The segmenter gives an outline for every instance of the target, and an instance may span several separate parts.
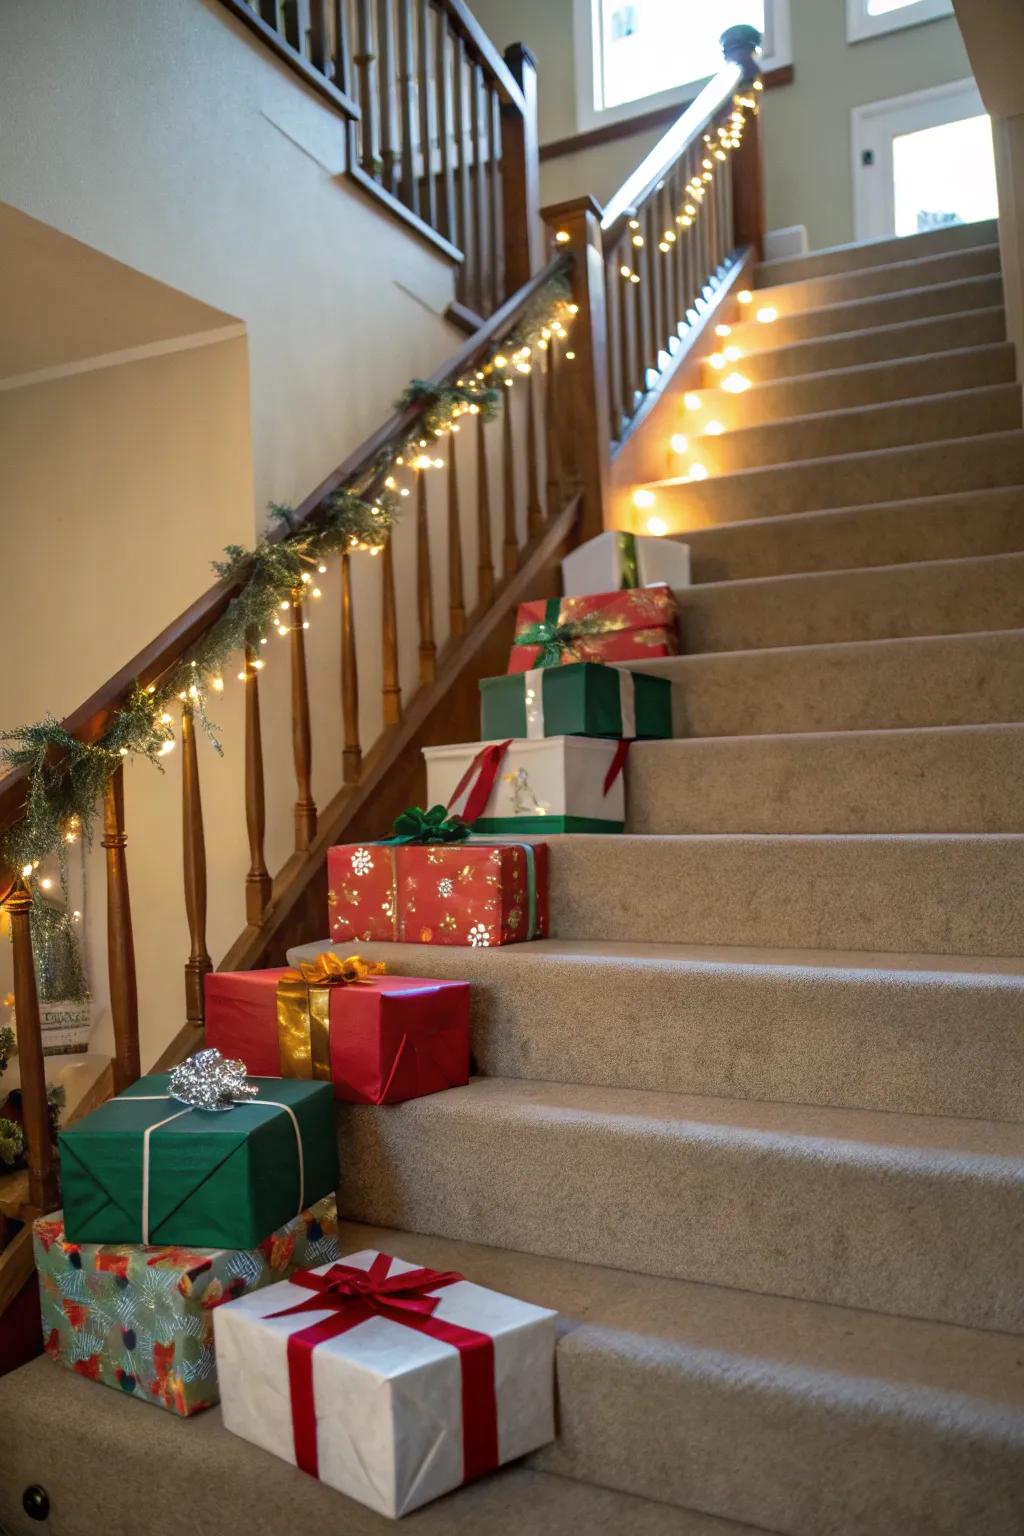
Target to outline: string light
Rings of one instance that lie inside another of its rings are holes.
[[[695,463],[690,466],[688,478],[695,481],[699,481],[708,478],[709,472],[705,465],[699,463]]]
[[[774,322],[778,317],[778,310],[772,306],[767,306],[760,309],[756,312],[756,320],[763,324],[769,324]]]
[[[712,420],[706,424],[704,430],[705,434],[714,436],[721,435],[724,431],[723,424],[717,420]]]
[[[732,327],[727,324],[720,324],[715,326],[715,335],[721,338],[727,337],[731,335]]]
[[[709,365],[717,370],[725,369],[726,364],[726,357],[721,353],[716,352],[710,355],[708,359]]]
[[[684,435],[680,434],[672,435],[671,442],[671,447],[673,452],[677,454],[684,454],[688,451],[689,443],[688,438]]]
[[[753,296],[749,290],[742,290],[737,295],[737,302],[741,305],[748,305],[752,302]]]
[[[693,392],[687,392],[684,396],[684,405],[687,410],[694,411],[701,409],[702,405],[702,401],[700,396]]]
[[[571,237],[570,232],[563,230],[558,230],[555,235],[555,242],[562,245],[569,244]]]
[[[751,387],[751,381],[737,371],[725,377],[720,388],[732,394],[741,394]]]
[[[654,506],[655,502],[655,498],[654,493],[647,489],[643,488],[638,488],[633,494],[632,500],[635,507],[640,510],[645,510]]]
[[[738,361],[743,355],[742,351],[737,345],[728,345],[723,350],[723,354],[726,360],[730,362]]]

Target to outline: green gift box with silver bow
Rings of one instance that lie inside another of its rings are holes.
[[[219,1111],[194,1108],[169,1096],[169,1074],[146,1076],[59,1135],[66,1238],[74,1243],[141,1243],[249,1250],[337,1186],[338,1160],[332,1084],[273,1078],[249,1078],[258,1095]]]
[[[633,739],[664,739],[672,736],[671,685],[668,679],[603,664],[578,663],[557,667],[547,667],[481,680],[481,740],[516,738],[538,739],[564,735]]]

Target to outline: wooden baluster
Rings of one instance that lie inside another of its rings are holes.
[[[452,436],[449,443],[447,496],[448,530],[449,614],[449,629],[451,637],[459,637],[465,633],[466,625],[460,502],[458,485],[457,438]]]
[[[348,31],[347,0],[331,0],[331,12],[333,20],[334,62],[332,78],[343,92],[350,93],[352,85],[351,55]]]
[[[473,265],[469,123],[471,119],[470,104],[466,97],[471,83],[471,75],[466,66],[464,42],[460,36],[454,35],[453,40],[453,92],[455,112],[457,189],[458,243],[464,258],[457,275],[457,293],[460,301],[467,305],[471,304],[476,280]]]
[[[358,782],[361,772],[361,748],[359,738],[359,713],[357,656],[351,578],[351,557],[346,551],[341,558],[341,693],[343,732],[343,783]]]
[[[181,732],[183,761],[182,780],[183,804],[183,853],[185,906],[191,946],[185,972],[186,1021],[200,1028],[204,1021],[204,977],[213,968],[206,942],[207,892],[206,852],[193,709],[186,701],[182,709]]]
[[[262,20],[283,36],[285,35],[285,25],[282,17],[281,0],[260,0],[259,7],[259,13]]]
[[[264,772],[259,691],[259,668],[255,665],[259,657],[257,635],[249,636],[245,649],[245,786],[246,820],[251,865],[246,877],[245,897],[247,922],[255,927],[262,923],[271,902],[272,882],[265,861],[264,845],[266,818]]]
[[[658,193],[652,199],[645,208],[642,223],[645,240],[644,252],[648,275],[648,312],[650,331],[650,339],[648,355],[649,366],[656,372],[660,370],[660,353],[664,349],[667,338],[667,323],[665,319],[661,253],[658,248]]]
[[[309,53],[311,64],[328,78],[332,78],[333,68],[331,49],[329,5],[331,0],[311,0],[310,11]]]
[[[418,0],[419,81],[420,143],[423,167],[423,185],[422,214],[431,228],[437,228],[437,205],[433,148],[436,135],[436,92],[438,83],[436,78],[437,64],[434,54],[431,22],[432,8],[427,0]]]
[[[622,404],[622,365],[620,325],[621,279],[618,270],[616,255],[613,249],[605,258],[605,300],[608,319],[608,368],[609,408],[612,438],[617,439],[620,433],[624,412]]]
[[[730,255],[736,248],[736,243],[733,214],[734,200],[734,180],[735,170],[734,163],[736,151],[732,151],[726,164],[727,176],[725,180],[723,192],[724,206],[724,222],[726,230],[727,249]]]
[[[310,0],[285,0],[285,16],[287,24],[287,37],[293,48],[304,58],[309,57],[309,48],[311,27]]]
[[[472,170],[473,207],[471,236],[473,248],[474,286],[474,306],[481,315],[488,313],[488,258],[486,232],[486,207],[488,188],[486,157],[485,94],[483,71],[481,64],[472,63],[469,74],[470,96],[470,120],[472,136],[473,165]]]
[[[478,604],[485,607],[493,597],[495,576],[493,558],[488,462],[485,424],[482,414],[477,416],[477,508],[478,530]]]
[[[518,562],[519,550],[517,520],[515,476],[515,463],[512,427],[512,389],[505,386],[502,407],[502,468],[504,531],[503,554],[503,569],[506,576],[515,573]]]
[[[396,111],[396,90],[397,78],[393,4],[393,0],[378,0],[377,19],[377,33],[379,52],[379,80],[381,125],[380,168],[379,175],[384,188],[393,194],[396,190],[400,172],[400,155]]]
[[[59,1205],[59,1188],[49,1121],[39,1006],[31,937],[32,897],[20,877],[6,902],[11,924],[16,1031],[21,1084],[23,1126],[25,1139],[30,1203],[38,1212],[47,1213]]]
[[[312,795],[312,747],[310,707],[304,633],[304,604],[300,594],[292,599],[291,651],[293,756],[297,788],[297,798],[294,809],[296,852],[308,851],[316,835],[318,818],[317,807]]]
[[[636,402],[638,373],[637,366],[637,350],[635,338],[636,285],[622,275],[622,267],[631,267],[632,246],[625,236],[617,245],[614,260],[614,267],[619,286],[619,341],[623,387],[623,419],[629,421],[634,413]]]
[[[500,100],[495,89],[489,88],[486,93],[488,112],[489,198],[490,304],[492,312],[500,306],[505,296],[505,280],[503,254],[502,217],[502,157]]]
[[[419,660],[421,685],[432,683],[436,677],[436,646],[434,638],[432,577],[429,535],[429,506],[427,482],[428,471],[422,470],[418,473],[417,492],[417,603],[419,626]]]
[[[536,362],[535,358],[532,372],[524,378],[526,393],[526,439],[527,475],[527,538],[531,541],[540,536],[544,523],[544,511],[540,496],[535,392]]]
[[[141,1076],[138,1003],[134,942],[127,868],[124,808],[123,766],[119,764],[105,787],[103,803],[104,830],[101,842],[106,854],[108,977],[115,1050],[113,1068],[115,1092],[121,1092]]]
[[[669,247],[661,256],[665,312],[668,339],[678,338],[677,328],[679,317],[676,279],[675,240],[666,237],[678,234],[673,221],[675,199],[674,174],[668,178],[659,206],[660,232],[661,241]]]
[[[436,49],[439,94],[438,113],[438,130],[440,161],[440,232],[456,247],[459,240],[456,216],[454,166],[459,156],[455,136],[453,101],[452,72],[456,65],[449,44],[446,13],[439,7],[436,13],[437,36]]]
[[[504,293],[513,294],[542,266],[544,260],[542,230],[539,214],[539,152],[537,122],[537,65],[533,56],[523,44],[517,42],[505,50],[505,62],[521,90],[525,104],[525,114],[513,103],[502,103],[500,110],[501,173],[505,279]]]
[[[414,62],[414,32],[412,8],[413,0],[399,0],[399,53],[401,125],[401,167],[400,198],[417,216],[420,211],[419,187],[416,172],[416,153],[417,141]]]
[[[561,510],[565,480],[561,442],[562,413],[559,408],[559,377],[558,339],[552,334],[546,355],[544,420],[547,504],[550,516]]]
[[[719,163],[714,158],[714,151],[709,146],[706,158],[711,161],[713,180],[708,186],[705,202],[705,207],[707,226],[708,250],[707,275],[710,276],[716,273],[719,263],[719,241],[717,195],[718,169]]]
[[[376,179],[378,175],[378,107],[376,58],[372,18],[373,0],[357,0],[357,42],[358,52],[354,55],[353,62],[358,72],[361,117],[358,125],[361,168],[367,175]]]
[[[629,249],[631,258],[630,264],[639,281],[630,284],[631,296],[631,320],[633,344],[633,370],[635,391],[642,397],[646,392],[647,349],[646,342],[646,275],[643,251],[632,243],[632,235],[639,232],[634,230],[630,237]]]
[[[382,573],[382,712],[384,725],[397,725],[401,718],[401,692],[399,673],[395,582],[393,558],[392,533],[384,543],[381,557]]]
[[[737,247],[752,245],[757,259],[762,260],[765,225],[764,179],[759,117],[746,108],[746,117],[740,150],[734,152],[732,176],[734,237]],[[753,94],[752,86],[759,73],[757,54],[761,39],[756,29],[748,25],[729,28],[722,36],[721,43],[726,60],[740,64],[744,74],[741,94]]]

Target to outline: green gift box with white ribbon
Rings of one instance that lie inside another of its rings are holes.
[[[481,680],[481,739],[539,739],[561,735],[635,739],[664,739],[672,736],[671,685],[668,679],[604,664],[581,662],[558,667],[539,668]]]
[[[76,1243],[140,1243],[226,1249],[253,1249],[271,1233],[337,1187],[338,1160],[332,1084],[275,1078],[248,1078],[257,1095],[216,1110],[193,1108],[169,1095],[169,1074],[146,1076],[59,1135],[66,1239]]]

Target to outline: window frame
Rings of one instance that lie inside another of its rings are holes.
[[[879,15],[870,15],[867,0],[847,0],[847,41],[852,44],[954,15],[953,0],[915,0],[910,4]]]
[[[707,76],[609,107],[596,106],[603,90],[602,63],[598,41],[601,36],[601,0],[574,0],[574,56],[576,80],[576,132],[584,132],[676,105],[682,106],[694,98],[712,76]],[[766,48],[762,63],[765,70],[791,64],[790,0],[766,0]]]

